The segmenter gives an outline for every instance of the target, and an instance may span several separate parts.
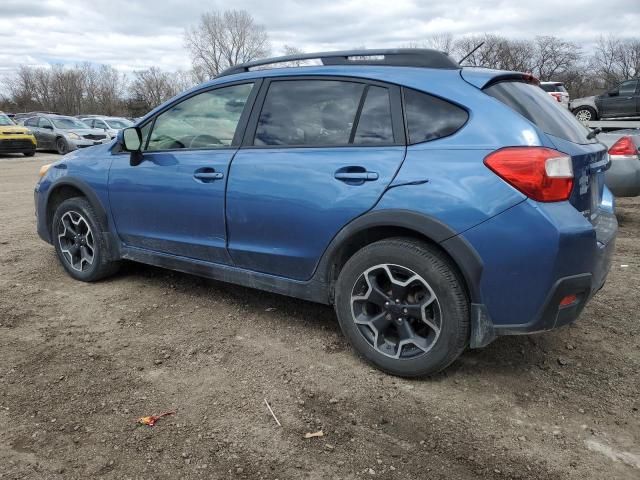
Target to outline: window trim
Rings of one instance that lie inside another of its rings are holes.
[[[404,138],[405,134],[402,122],[403,115],[401,101],[400,86],[360,77],[333,75],[287,75],[287,76],[265,77],[253,107],[251,117],[245,129],[240,149],[245,150],[260,150],[265,149],[272,150],[295,149],[344,148],[377,148],[405,146]],[[356,114],[350,135],[350,139],[358,124],[363,105],[363,101],[370,86],[378,86],[389,89],[390,103],[394,143],[345,144],[289,145],[253,145],[260,116],[262,112],[269,87],[272,82],[289,81],[297,81],[306,80],[337,81],[363,84],[364,88]]]
[[[136,126],[141,130],[146,126],[150,124],[150,129],[146,139],[143,139],[143,143],[141,151],[143,155],[149,154],[173,152],[206,151],[208,150],[219,151],[227,149],[237,149],[240,145],[241,139],[257,96],[263,82],[262,78],[252,78],[211,86],[194,91],[184,95],[167,104],[160,110],[151,117],[142,123]],[[248,97],[237,125],[231,145],[212,148],[210,147],[154,150],[150,151],[146,150],[158,116],[175,106],[197,95],[224,88],[245,84],[252,84],[254,85]],[[130,152],[117,152],[123,154],[127,154]]]

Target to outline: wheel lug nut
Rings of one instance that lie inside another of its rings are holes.
[[[403,311],[403,313],[406,313],[404,314],[408,313],[408,309],[406,308],[404,308]]]
[[[396,298],[395,303],[400,303],[400,301],[401,300],[397,299]]]

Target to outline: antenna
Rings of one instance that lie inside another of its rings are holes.
[[[483,45],[484,45],[485,42],[483,41],[480,43],[474,48],[458,62],[460,64],[468,58]]]

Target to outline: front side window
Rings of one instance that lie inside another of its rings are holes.
[[[89,128],[87,124],[79,120],[75,119],[71,117],[53,117],[52,121],[56,128],[65,130],[66,129],[84,129]]]
[[[39,118],[38,126],[41,128],[45,128],[51,126],[51,122],[48,120],[42,117]]]
[[[410,145],[449,136],[459,130],[467,122],[468,114],[464,109],[442,99],[411,89],[403,89],[404,93],[405,111],[409,141]]]
[[[349,144],[356,115],[365,86],[361,83],[327,80],[284,80],[275,81],[270,84],[258,122],[254,142],[255,146],[332,146]]]
[[[156,117],[146,150],[150,151],[201,148],[220,148],[227,147],[232,144],[236,129],[245,105],[253,87],[253,83],[249,83],[215,89],[195,95],[175,105]]]
[[[619,95],[632,95],[635,93],[638,81],[636,80],[632,80],[630,81],[626,81],[621,83],[619,89]]]

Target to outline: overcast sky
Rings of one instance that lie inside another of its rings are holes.
[[[42,65],[54,63],[71,64],[86,61],[109,64],[127,71],[142,69],[155,65],[168,70],[187,69],[191,64],[184,48],[183,34],[185,27],[194,24],[205,9],[245,8],[268,29],[274,54],[279,54],[283,44],[290,44],[307,51],[359,47],[391,47],[417,41],[431,34],[445,32],[461,35],[489,32],[515,38],[526,38],[541,34],[558,35],[588,47],[600,35],[638,36],[640,25],[640,0],[518,0],[500,1],[478,0],[357,0],[343,1],[270,0],[237,0],[233,2],[184,0],[0,0],[0,75],[13,71],[19,64]]]

